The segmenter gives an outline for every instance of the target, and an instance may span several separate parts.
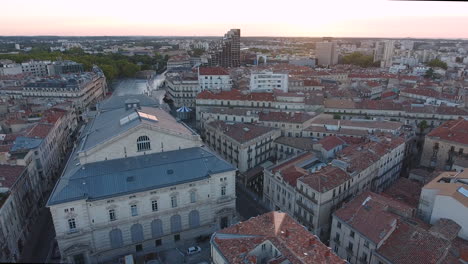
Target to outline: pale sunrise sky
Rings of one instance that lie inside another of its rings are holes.
[[[441,2],[366,0],[285,0],[281,1],[249,0],[233,0],[229,1],[211,0],[180,1],[168,0],[135,0],[131,1],[83,0],[74,1],[60,0],[36,0],[4,1],[0,1],[0,36],[13,35],[82,35],[87,36],[98,35],[197,36],[222,36],[229,28],[240,28],[242,36],[295,36],[318,37],[326,36],[341,37],[404,37],[439,38],[468,38],[468,2]]]

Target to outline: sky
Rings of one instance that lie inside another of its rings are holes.
[[[231,28],[241,28],[241,36],[282,36],[315,37],[329,36],[334,37],[444,38],[468,38],[468,2],[443,2],[368,0],[251,0],[233,0],[229,1],[211,0],[134,0],[130,1],[90,0],[69,1],[63,0],[34,0],[8,1],[2,0],[0,4],[0,36],[18,35],[107,36],[141,35],[148,36],[221,36]]]

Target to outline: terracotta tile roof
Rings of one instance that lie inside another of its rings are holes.
[[[221,100],[226,100],[249,101],[259,101],[274,102],[276,97],[271,93],[243,93],[240,91],[234,89],[230,91],[224,91],[214,92],[206,90],[198,94],[196,99]]]
[[[324,106],[327,108],[335,108],[348,109],[352,109],[357,108],[355,102],[351,100],[347,99],[340,99],[334,98],[330,98],[328,99],[324,99]]]
[[[323,149],[324,149],[327,151],[331,150],[341,145],[345,145],[345,141],[340,138],[336,136],[328,136],[321,139],[317,142],[317,144],[321,144]]]
[[[221,67],[200,67],[199,70],[199,75],[229,75],[229,72],[225,69]]]
[[[27,132],[27,136],[29,137],[36,138],[46,138],[53,126],[54,125],[49,124],[39,123],[35,125]]]
[[[319,192],[324,193],[342,184],[351,179],[351,177],[344,171],[340,168],[328,165],[324,167],[317,172],[313,173],[309,173],[303,177],[302,176],[299,180],[313,189]]]
[[[304,112],[296,112],[298,113],[292,112],[290,113],[286,112],[275,112],[271,111],[273,112],[260,112],[259,115],[259,121],[276,122],[294,123],[301,124],[307,121],[312,119],[314,116]]]
[[[12,144],[8,144],[6,145],[0,145],[0,152],[9,152],[12,146],[13,146]]]
[[[274,128],[256,125],[245,123],[239,123],[229,124],[222,121],[216,120],[208,123],[206,125],[220,131],[220,132],[233,139],[240,143],[243,143],[251,140],[273,131],[279,131],[278,129]]]
[[[281,255],[277,259],[271,258],[268,263],[282,263],[281,260],[287,260],[293,264],[337,264],[346,262],[337,256],[315,236],[309,232],[288,215],[280,212],[270,212],[237,224],[222,230],[213,235],[212,243],[217,247],[227,261],[232,264],[246,264],[257,263],[258,258],[251,252],[267,240],[275,246],[279,251]]]
[[[2,187],[11,188],[14,184],[18,178],[22,174],[26,167],[22,166],[2,165],[0,165],[0,173],[1,171],[0,178],[0,186]]]
[[[315,154],[310,152],[306,152],[285,161],[276,166],[275,166],[271,169],[273,173],[280,172],[281,177],[283,178],[285,182],[289,183],[291,186],[296,187],[297,179],[307,174],[304,170],[298,170],[295,165],[303,161],[314,158]]]
[[[417,208],[419,204],[420,193],[423,186],[421,183],[410,180],[408,178],[404,178],[400,177],[390,186],[385,190],[382,194],[393,198],[394,199],[404,203],[412,207]]]
[[[278,138],[273,142],[280,144],[303,150],[312,150],[315,143],[311,138],[305,138],[289,137],[285,137],[283,136]]]
[[[446,122],[430,132],[427,136],[428,137],[436,139],[440,139],[445,140],[451,142],[455,142],[463,144],[468,146],[468,121],[461,118],[457,120],[451,120]]]
[[[447,258],[451,258],[449,251],[451,247],[450,241],[438,237],[423,229],[404,221],[398,221],[397,228],[376,252],[380,255],[383,256],[392,263],[407,264],[432,264],[441,263]]]
[[[394,213],[396,210],[400,214],[405,215],[409,217],[413,216],[414,208],[387,197],[368,191],[366,191],[355,198],[350,202],[343,205],[344,206],[335,212],[335,216],[360,233],[375,244],[379,244],[395,227],[400,216]]]
[[[45,110],[43,118],[42,117],[41,121],[44,122],[51,124],[54,124],[61,118],[66,115],[66,111],[65,110],[57,109],[50,109],[46,111]]]
[[[457,237],[460,230],[461,230],[461,226],[451,219],[441,218],[428,230],[431,232],[440,234],[442,237],[450,241],[451,241]]]

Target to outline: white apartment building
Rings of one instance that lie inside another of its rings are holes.
[[[30,73],[34,76],[39,77],[41,77],[49,75],[49,70],[48,66],[53,62],[50,61],[31,61],[27,62],[21,63],[22,72],[25,73]]]
[[[228,72],[224,68],[218,67],[198,67],[198,79],[200,87],[200,91],[208,90],[215,91],[227,91],[231,90],[232,86],[232,81],[230,76]]]
[[[464,171],[458,172],[454,171],[442,173],[422,188],[418,210],[419,216],[425,221],[431,224],[435,224],[439,220],[443,218],[452,220],[462,227],[458,235],[462,239],[468,240],[468,222],[465,220],[468,219],[468,171],[465,167]]]
[[[195,108],[195,99],[200,90],[199,82],[198,81],[198,77],[188,73],[178,73],[167,76],[165,81],[167,89],[166,90],[169,98],[173,100],[176,107],[180,107],[184,106],[191,107]]]
[[[123,255],[131,254],[142,255],[178,245],[185,240],[208,234],[236,222],[235,211],[235,168],[217,156],[203,148],[199,136],[159,108],[143,106],[137,100],[128,100],[121,108],[115,108],[105,102],[96,117],[90,121],[81,136],[81,140],[68,162],[64,173],[57,184],[48,202],[53,220],[62,261],[70,263],[100,263],[113,260]]]
[[[255,72],[251,73],[250,80],[250,91],[270,92],[274,90],[274,89],[283,91],[284,92],[288,92],[288,74],[284,73],[274,73],[270,71],[265,71],[263,72]]]

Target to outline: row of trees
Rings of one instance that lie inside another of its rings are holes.
[[[365,55],[359,52],[354,52],[352,53],[347,55],[342,58],[342,63],[344,64],[348,64],[357,65],[364,68],[369,67],[378,67],[380,66],[380,62],[374,62],[373,60],[373,56],[367,55]]]
[[[448,66],[447,65],[446,63],[438,59],[434,59],[432,60],[428,62],[427,61],[427,66],[437,68],[435,67],[439,67],[442,68],[446,70]]]
[[[168,57],[156,53],[154,57],[146,56],[135,56],[129,57],[118,54],[87,54],[81,49],[77,48],[64,52],[52,52],[44,50],[34,50],[30,53],[10,54],[0,54],[0,59],[9,59],[19,63],[31,60],[56,60],[61,59],[74,61],[83,64],[85,70],[90,70],[94,64],[95,65],[99,66],[103,71],[107,79],[111,80],[116,78],[127,77],[134,77],[136,73],[141,70],[156,70],[157,72],[161,72],[165,69]]]

